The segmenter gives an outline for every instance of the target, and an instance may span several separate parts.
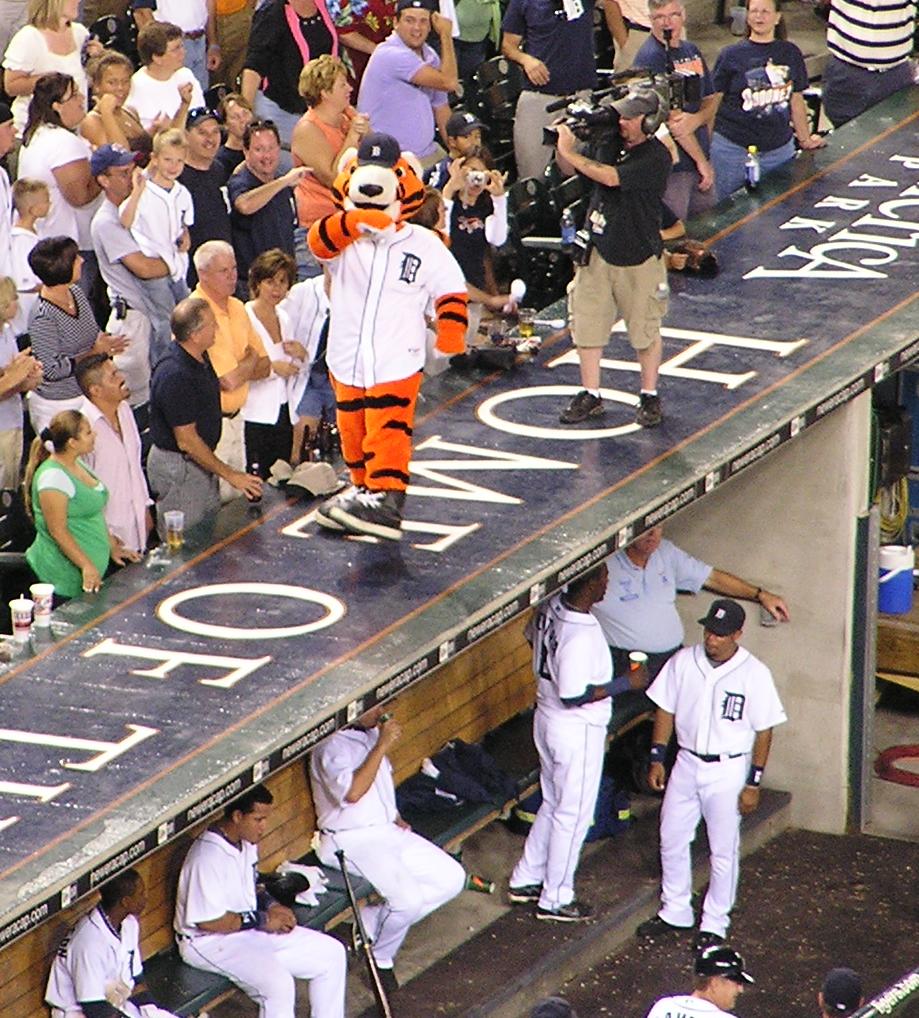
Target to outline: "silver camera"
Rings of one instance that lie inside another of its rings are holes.
[[[484,187],[489,179],[489,176],[487,172],[479,170],[472,170],[468,172],[466,180],[468,185],[472,187]]]

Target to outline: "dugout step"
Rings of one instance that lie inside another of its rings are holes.
[[[654,914],[659,905],[658,808],[650,796],[636,797],[637,822],[623,834],[586,847],[578,874],[578,892],[597,909],[594,921],[581,924],[547,924],[536,920],[530,907],[509,907],[497,920],[481,928],[455,950],[439,958],[432,943],[430,964],[416,976],[403,982],[398,994],[398,1018],[431,1018],[431,1001],[437,1001],[438,1018],[520,1018],[540,999],[558,992],[564,983],[608,955],[633,937],[638,923]],[[742,819],[742,854],[747,855],[790,826],[790,793],[764,789],[758,813]],[[707,845],[701,833],[694,848],[694,886],[703,886],[707,878]],[[507,873],[503,874],[498,893],[505,894]],[[371,1018],[376,1013],[370,1008],[360,1013],[360,1018]],[[515,851],[522,847],[523,838],[514,841]],[[495,965],[496,952],[500,952],[501,965]],[[743,909],[742,891],[737,909]],[[687,952],[692,939],[686,934]]]

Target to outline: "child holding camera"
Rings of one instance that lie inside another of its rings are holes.
[[[510,293],[494,294],[489,292],[486,274],[486,261],[490,245],[499,246],[507,240],[507,197],[505,191],[506,175],[494,169],[489,154],[482,148],[450,163],[448,180],[443,190],[446,219],[452,252],[463,271],[470,300],[469,319],[470,323],[469,340],[474,340],[483,307],[499,313],[512,301]]]

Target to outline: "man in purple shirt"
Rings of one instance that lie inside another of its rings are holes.
[[[447,93],[457,90],[458,81],[451,22],[437,13],[431,13],[431,0],[398,0],[393,34],[377,47],[371,56],[363,76],[357,104],[359,111],[368,115],[374,130],[392,135],[397,139],[402,149],[413,152],[426,168],[436,163],[445,153],[434,139],[435,125],[444,141],[446,124],[450,114]],[[441,57],[425,43],[432,28],[440,38]]]

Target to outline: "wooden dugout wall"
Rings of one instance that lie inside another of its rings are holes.
[[[529,649],[523,637],[524,616],[513,621],[410,688],[395,701],[394,712],[405,731],[392,756],[397,783],[417,771],[423,758],[437,751],[448,740],[455,737],[474,742],[533,703],[534,692]],[[0,951],[0,1014],[5,1018],[47,1018],[48,1012],[43,1002],[47,974],[56,947],[78,918],[95,905],[97,897],[92,894]],[[265,782],[276,799],[267,834],[261,845],[261,866],[267,872],[286,859],[297,859],[309,850],[315,820],[304,762],[299,758]],[[136,864],[147,885],[148,907],[141,919],[143,955],[147,958],[171,945],[175,888],[181,863],[192,838],[212,821],[214,816]]]

